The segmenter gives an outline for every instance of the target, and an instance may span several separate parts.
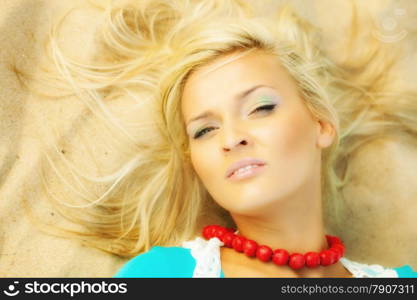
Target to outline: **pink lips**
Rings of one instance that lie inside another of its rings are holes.
[[[243,167],[250,166],[248,165],[253,165],[264,166],[265,164],[265,162],[257,159],[251,158],[246,158],[232,164],[228,169],[226,173],[226,178],[230,178],[233,174],[234,172]],[[259,169],[261,168],[254,168],[254,170]]]

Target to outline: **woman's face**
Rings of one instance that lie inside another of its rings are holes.
[[[306,186],[308,182],[320,175],[321,149],[331,144],[332,136],[328,125],[324,125],[312,115],[305,105],[297,90],[296,83],[279,62],[275,56],[259,51],[255,51],[222,65],[231,55],[222,57],[199,69],[189,77],[184,87],[182,99],[182,112],[189,140],[191,160],[193,167],[208,191],[218,204],[231,213],[248,214],[267,208],[272,204],[288,199]],[[234,163],[244,162],[240,166],[250,164],[252,169],[242,170],[230,177],[228,172]]]

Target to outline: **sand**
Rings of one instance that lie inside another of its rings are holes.
[[[36,169],[42,154],[42,145],[36,137],[44,117],[55,123],[57,128],[63,130],[71,127],[82,110],[82,105],[71,98],[55,101],[43,98],[30,92],[21,81],[20,71],[36,77],[44,51],[43,47],[51,22],[71,7],[80,7],[71,16],[62,34],[62,46],[75,57],[84,58],[91,54],[94,31],[100,20],[99,10],[87,8],[86,1],[34,0],[3,0],[0,12],[0,37],[2,46],[0,52],[0,269],[1,277],[110,277],[127,260],[90,247],[83,246],[79,241],[56,237],[41,232],[29,220],[22,207],[22,198],[26,197],[47,222],[59,222],[58,217],[36,193],[37,186],[30,186],[21,184],[37,177]],[[394,139],[383,141],[376,141],[363,147],[356,155],[354,162],[357,178],[346,190],[346,198],[350,202],[344,215],[349,230],[345,237],[351,259],[369,263],[377,263],[389,266],[409,264],[417,269],[417,222],[415,216],[417,209],[417,146],[414,141]],[[393,38],[403,30],[408,35],[400,39],[406,50],[400,75],[409,86],[415,86],[417,57],[413,55],[417,45],[415,30],[407,20],[415,20],[416,4],[411,0],[393,3],[389,1],[366,1],[366,7],[381,26],[381,33]],[[314,6],[304,7],[305,14],[314,22],[322,27],[329,43],[336,40],[347,21],[345,1],[320,0]],[[381,180],[381,173],[393,175],[388,181]]]

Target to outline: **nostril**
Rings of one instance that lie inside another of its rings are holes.
[[[243,144],[241,145],[246,145],[249,143],[245,140],[241,140],[238,144],[234,144],[236,145],[232,147],[223,147],[223,150],[226,151],[231,151],[232,148],[237,147],[237,146]]]

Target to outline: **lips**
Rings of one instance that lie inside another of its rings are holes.
[[[248,166],[253,165],[261,166],[265,165],[265,162],[261,160],[253,158],[246,158],[232,164],[228,169],[226,173],[226,178],[228,178],[232,176],[234,172],[235,172],[240,169]]]

